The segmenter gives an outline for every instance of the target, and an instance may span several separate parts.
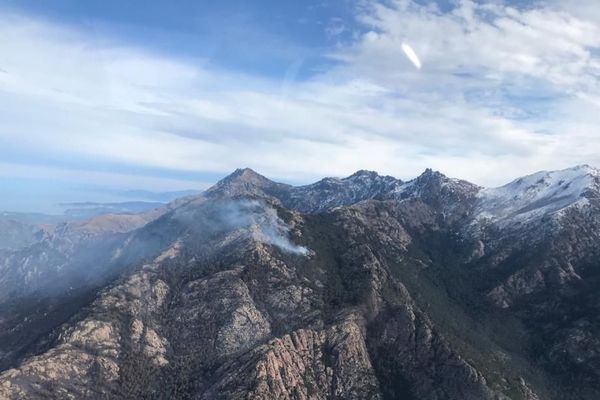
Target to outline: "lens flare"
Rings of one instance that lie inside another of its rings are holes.
[[[422,64],[416,53],[411,46],[406,43],[402,43],[402,49],[405,54],[407,57],[413,64],[417,69],[420,69]]]

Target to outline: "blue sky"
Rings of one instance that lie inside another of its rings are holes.
[[[3,3],[0,9],[4,14],[30,18],[45,24],[83,32],[91,42],[123,43],[163,57],[178,59],[208,67],[246,74],[271,80],[286,80],[292,72],[295,79],[305,79],[326,68],[333,61],[325,56],[344,37],[343,32],[336,32],[349,23],[354,5],[349,2],[301,2],[259,1],[250,3],[245,1],[222,2],[217,6],[211,1],[164,1],[142,2],[102,1],[53,1],[49,2],[29,1],[10,1]],[[49,170],[42,179],[37,179],[34,172],[12,176],[8,169],[0,179],[5,195],[0,201],[0,208],[25,211],[42,207],[43,211],[59,211],[55,205],[63,201],[90,199],[101,201],[120,200],[115,195],[108,175],[106,185],[77,181],[69,177],[68,171],[85,171],[110,174],[124,171],[133,176],[156,177],[162,179],[155,190],[161,190],[203,187],[221,178],[226,171],[187,170],[158,168],[96,157],[92,160],[76,153],[48,152],[43,149],[30,148],[24,143],[12,140],[2,143],[1,158],[5,163],[23,164]],[[135,188],[137,182],[133,179],[123,184]],[[52,168],[58,168],[68,176],[53,173]],[[151,181],[147,191],[155,188]],[[170,178],[179,182],[167,182]],[[28,113],[24,105],[23,114]]]
[[[0,210],[57,212],[58,202],[128,200],[117,194],[133,188],[158,192],[204,188],[238,167],[251,167],[270,177],[293,183],[307,183],[325,175],[342,176],[364,168],[410,179],[428,166],[485,185],[498,185],[518,175],[584,163],[600,166],[600,132],[600,8],[592,1],[483,2],[463,1],[436,3],[405,0],[281,1],[19,1],[0,1],[0,169]],[[407,58],[406,45],[418,56],[418,67]]]
[[[341,37],[331,38],[327,31],[342,23],[347,25],[352,22],[355,3],[348,0],[331,2],[315,1],[228,1],[216,3],[212,1],[168,1],[160,0],[151,2],[129,1],[72,1],[27,1],[9,2],[9,9],[87,30],[100,41],[110,37],[118,41],[126,40],[128,44],[148,48],[152,51],[180,58],[201,58],[212,65],[248,73],[264,75],[271,77],[282,77],[288,67],[301,59],[306,63],[302,75],[309,74],[322,63],[327,61],[322,57]]]

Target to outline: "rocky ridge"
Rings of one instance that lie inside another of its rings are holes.
[[[600,346],[596,339],[600,302],[595,290],[599,256],[595,245],[600,230],[595,171],[580,167],[578,171],[530,177],[495,192],[430,171],[407,183],[363,170],[346,179],[328,179],[301,188],[275,183],[249,170],[238,170],[206,192],[180,202],[131,231],[108,233],[110,260],[98,260],[109,272],[97,286],[88,288],[86,300],[60,319],[39,315],[35,323],[47,326],[18,353],[6,358],[12,366],[0,374],[0,398],[65,398],[382,399],[593,399],[598,393]],[[515,215],[528,213],[527,223],[513,224],[490,216],[523,190],[532,192],[530,181],[549,190],[518,198],[531,200],[530,211],[520,207]],[[568,203],[554,188],[565,185],[571,186]],[[15,308],[6,328],[24,314]],[[557,176],[568,176],[574,183],[560,182]]]

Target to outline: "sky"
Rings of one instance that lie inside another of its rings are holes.
[[[188,1],[0,0],[0,210],[57,212],[57,204],[66,202],[132,200],[122,193],[163,192],[205,188],[239,167],[249,167],[275,180],[296,184],[309,183],[325,176],[346,176],[362,168],[410,180],[427,167],[486,186],[497,186],[523,174],[584,164],[600,167],[600,11],[597,0],[495,1],[331,0]]]

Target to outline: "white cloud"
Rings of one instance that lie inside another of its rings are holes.
[[[47,153],[57,157],[86,157],[99,164],[105,161],[176,170],[225,173],[247,165],[273,177],[306,182],[322,175],[345,175],[363,167],[408,179],[428,166],[484,184],[499,184],[515,176],[542,168],[556,168],[584,162],[600,165],[600,155],[589,150],[600,146],[596,128],[600,119],[594,105],[600,97],[599,25],[551,4],[521,10],[497,4],[488,6],[464,0],[449,13],[404,0],[389,4],[371,3],[356,17],[369,28],[348,46],[341,46],[333,56],[343,63],[305,82],[270,80],[207,67],[201,60],[178,60],[45,21],[19,16],[0,14],[0,145]],[[416,70],[403,53],[402,44],[408,42],[424,65]],[[533,96],[546,98],[542,108]],[[97,177],[108,181],[115,177]]]
[[[477,75],[483,82],[525,76],[531,78],[542,79],[555,84],[568,86],[579,85],[585,87],[594,83],[590,77],[600,73],[598,59],[592,57],[590,49],[600,47],[600,28],[597,24],[576,18],[566,12],[543,6],[521,10],[495,3],[478,3],[468,0],[463,0],[450,12],[443,13],[435,8],[422,6],[407,0],[395,0],[389,7],[375,2],[360,18],[362,22],[371,28],[353,48],[345,53],[345,59],[366,69],[372,67],[376,69],[376,75],[385,78],[397,76],[401,79],[396,84],[405,85],[404,76],[395,74],[398,69],[398,56],[404,40],[408,41],[420,57],[430,67],[429,72],[437,75],[461,73]]]

